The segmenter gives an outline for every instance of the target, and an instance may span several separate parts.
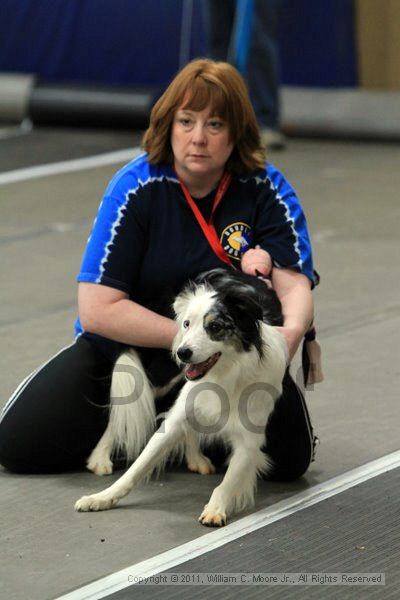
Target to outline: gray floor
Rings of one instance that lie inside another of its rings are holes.
[[[113,130],[72,129],[48,127],[36,128],[26,134],[24,130],[15,126],[4,128],[0,128],[0,142],[2,150],[0,154],[0,172],[21,168],[90,156],[133,146],[140,145],[141,131]],[[7,137],[2,139],[2,130]]]
[[[107,596],[108,600],[125,600],[129,598],[161,600],[178,600],[203,598],[228,600],[240,597],[278,599],[295,599],[299,598],[326,599],[340,598],[369,600],[381,598],[398,598],[400,585],[400,562],[398,525],[399,519],[397,491],[400,484],[400,469],[373,479],[277,522],[244,536],[208,553],[161,573],[160,582],[163,575],[178,574],[184,583],[184,574],[195,574],[203,579],[201,574],[257,573],[286,574],[286,581],[302,581],[292,574],[307,574],[307,578],[301,585],[249,585],[245,587],[232,585],[151,585],[143,584],[128,588]],[[342,582],[340,574],[385,573],[382,585],[332,585]],[[380,511],[384,499],[384,511]],[[324,577],[317,574],[333,574]]]
[[[397,387],[399,378],[400,272],[398,257],[400,212],[400,145],[292,140],[285,152],[271,154],[271,160],[283,170],[303,200],[313,238],[316,265],[323,278],[315,293],[319,336],[323,347],[326,381],[307,394],[308,402],[317,434],[321,440],[316,461],[302,480],[290,485],[261,483],[255,509],[267,506],[310,486],[398,449],[400,410]],[[54,476],[17,476],[0,469],[1,491],[1,596],[7,598],[41,600],[55,596],[209,532],[198,524],[196,518],[220,476],[201,478],[180,469],[167,472],[163,478],[142,487],[126,499],[118,510],[95,514],[78,514],[73,511],[74,501],[84,493],[101,489],[105,482],[86,472]],[[117,165],[0,186],[0,245],[1,249],[0,330],[2,342],[0,391],[1,406],[23,378],[62,347],[70,344],[76,311],[76,275],[89,229],[103,191]],[[3,171],[134,146],[130,132],[87,132],[43,129],[18,138],[0,139],[0,165]],[[297,550],[299,570],[306,562],[301,549]]]

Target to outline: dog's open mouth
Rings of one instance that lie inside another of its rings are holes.
[[[221,353],[219,352],[212,355],[206,360],[200,363],[189,363],[185,369],[185,375],[188,380],[196,380],[202,377],[213,367],[220,357]]]

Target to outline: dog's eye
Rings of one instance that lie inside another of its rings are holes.
[[[185,329],[189,327],[190,323],[190,321],[189,320],[185,320],[183,323],[183,326]]]
[[[221,331],[222,327],[218,322],[217,322],[214,321],[209,324],[209,330],[213,333],[217,333]]]

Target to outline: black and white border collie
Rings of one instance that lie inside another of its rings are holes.
[[[116,482],[102,492],[83,497],[74,504],[77,511],[96,511],[110,509],[136,485],[164,463],[170,453],[180,447],[184,454],[189,470],[203,474],[213,473],[216,469],[200,449],[217,438],[223,441],[230,452],[223,481],[214,490],[198,520],[204,525],[221,526],[226,524],[227,515],[244,509],[253,503],[257,476],[267,472],[271,461],[262,449],[265,445],[265,427],[275,401],[282,393],[282,383],[287,366],[287,349],[284,339],[274,326],[282,324],[281,306],[275,292],[258,278],[220,268],[207,272],[188,284],[176,298],[173,306],[179,330],[173,345],[173,356],[181,369],[181,373],[162,388],[152,386],[144,369],[138,351],[131,349],[121,355],[114,369],[111,390],[112,400],[108,427],[88,461],[88,468],[99,475],[112,473],[111,454],[121,447],[133,464]],[[182,370],[186,381],[160,428],[155,433],[155,398],[164,394],[182,377]]]

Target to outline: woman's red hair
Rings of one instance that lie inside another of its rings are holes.
[[[150,163],[155,164],[166,163],[172,165],[174,161],[170,140],[173,120],[176,111],[181,108],[198,111],[210,106],[212,116],[218,116],[228,123],[234,148],[225,169],[235,175],[244,175],[266,167],[265,151],[261,144],[259,130],[254,110],[250,101],[246,85],[238,71],[228,63],[202,59],[198,59],[191,62],[180,71],[153,107],[150,118],[150,124],[143,138],[143,148],[148,153]]]

